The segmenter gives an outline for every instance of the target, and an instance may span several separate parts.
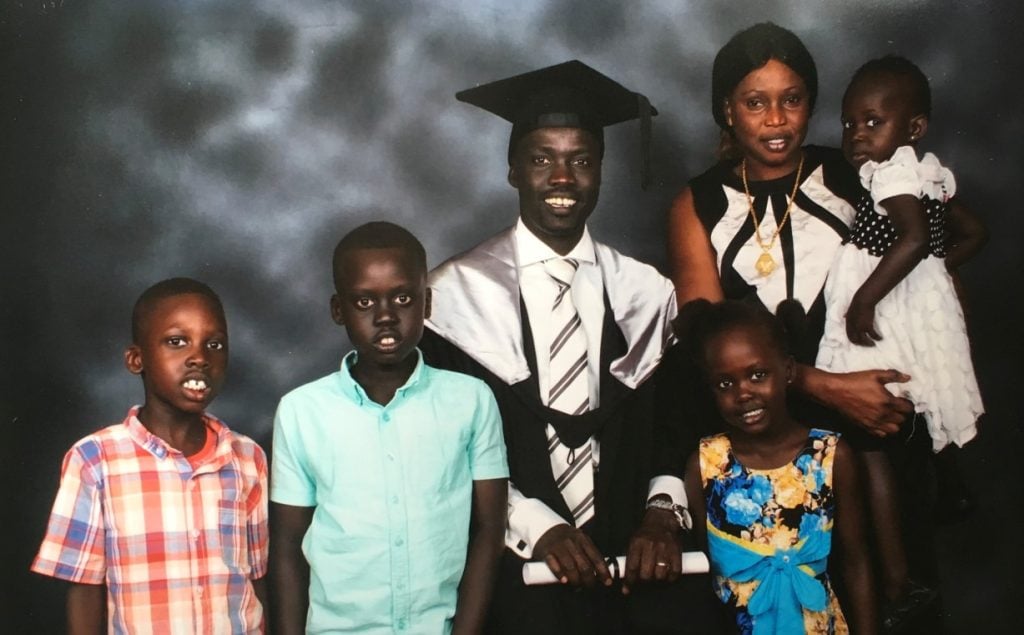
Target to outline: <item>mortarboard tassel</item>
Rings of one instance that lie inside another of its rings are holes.
[[[637,105],[639,117],[640,134],[641,172],[641,189],[646,190],[650,183],[651,172],[650,157],[651,127],[652,129],[652,108],[649,100],[644,94],[637,93]]]

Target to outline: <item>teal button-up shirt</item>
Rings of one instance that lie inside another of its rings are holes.
[[[508,469],[499,413],[493,395],[483,382],[468,376],[429,367],[420,358],[412,375],[385,407],[372,401],[348,372],[356,353],[348,354],[339,371],[293,390],[281,399],[275,419],[270,500],[276,503],[317,508],[301,546],[311,568],[307,633],[449,633],[468,546],[473,481],[508,477]]]

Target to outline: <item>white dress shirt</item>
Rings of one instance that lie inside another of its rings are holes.
[[[605,308],[603,279],[596,258],[593,240],[586,227],[580,240],[568,254],[562,256],[545,244],[525,226],[520,218],[514,230],[521,296],[530,317],[530,327],[533,338],[540,398],[546,406],[550,382],[549,363],[549,344],[552,337],[550,320],[544,319],[551,311],[554,286],[543,266],[544,261],[553,258],[572,258],[580,263],[571,287],[572,299],[580,317],[588,345],[588,366],[591,409],[600,405],[600,352]],[[569,523],[539,499],[526,498],[509,482],[509,508],[506,545],[523,558],[531,558],[536,541],[555,525]],[[687,505],[682,480],[671,476],[659,476],[651,479],[649,496],[666,494],[681,505]],[[591,445],[595,471],[599,465],[600,457],[598,440],[591,438]]]

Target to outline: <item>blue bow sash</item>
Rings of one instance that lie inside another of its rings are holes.
[[[760,581],[749,599],[747,609],[754,621],[753,635],[790,635],[804,632],[802,609],[821,612],[827,607],[826,587],[815,577],[825,571],[831,544],[831,534],[825,527],[812,531],[791,549],[781,549],[747,542],[725,533],[708,523],[709,554],[714,573],[738,582]]]

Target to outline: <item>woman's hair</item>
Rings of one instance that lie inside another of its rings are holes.
[[[890,76],[903,83],[908,92],[912,115],[923,114],[930,118],[932,105],[929,81],[919,67],[905,57],[893,55],[888,55],[881,58],[874,59],[862,65],[854,74],[844,94],[844,100],[855,84],[862,82],[873,76],[885,75]]]
[[[779,304],[775,316],[762,306],[740,301],[730,300],[714,303],[700,298],[683,306],[676,321],[675,329],[688,354],[697,366],[703,369],[705,364],[705,347],[711,339],[722,333],[737,327],[748,327],[762,330],[779,353],[785,357],[791,356],[801,341],[805,317],[804,309],[798,301],[787,300]]]
[[[773,58],[785,64],[804,80],[808,92],[809,110],[813,112],[818,90],[817,70],[813,58],[799,38],[790,31],[770,22],[757,24],[735,34],[719,51],[713,63],[711,101],[714,120],[722,129],[729,130],[723,110],[724,103],[738,84],[751,72],[763,66]]]

